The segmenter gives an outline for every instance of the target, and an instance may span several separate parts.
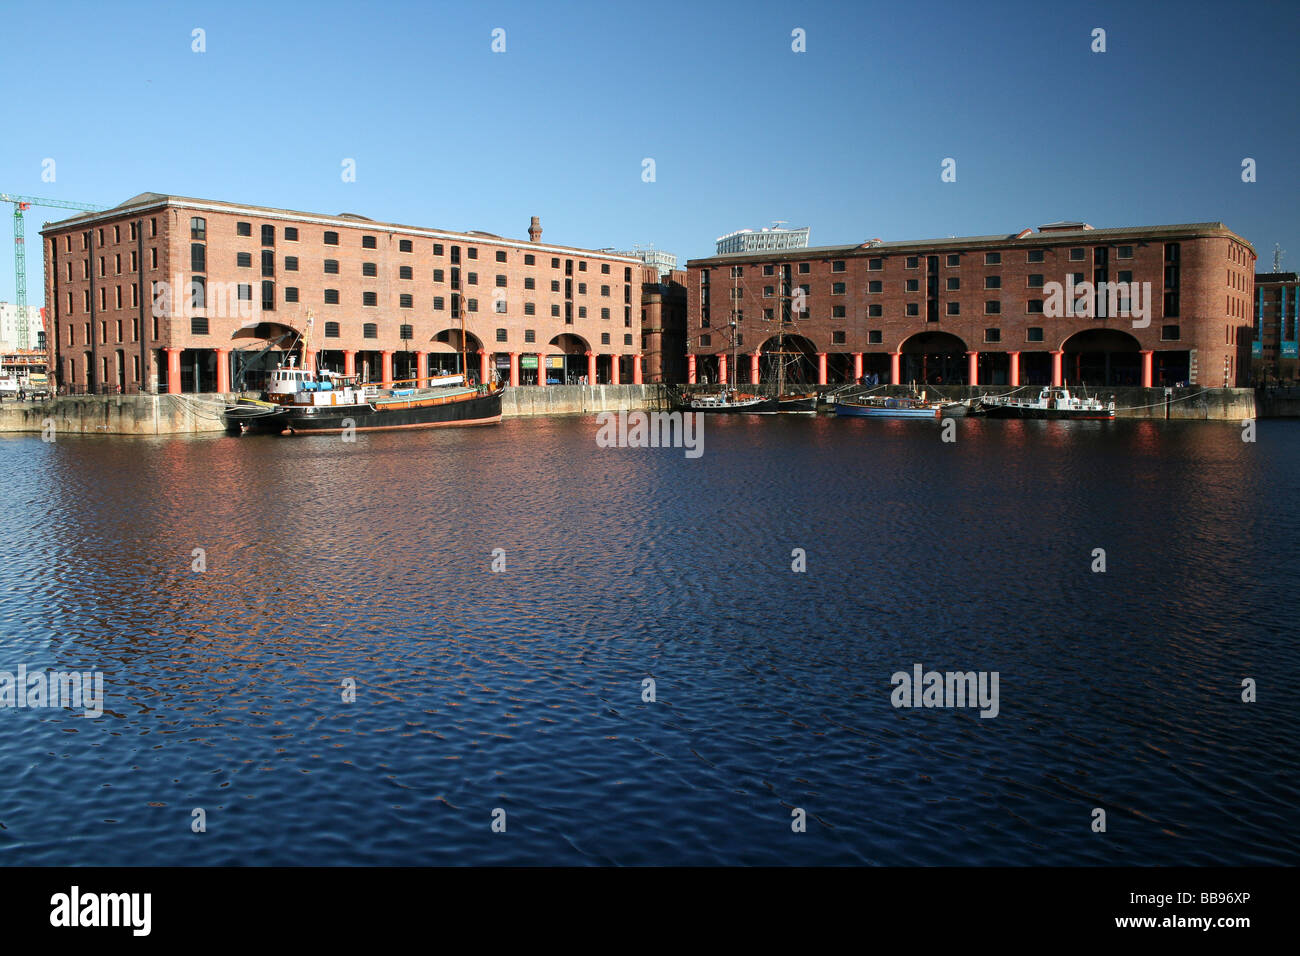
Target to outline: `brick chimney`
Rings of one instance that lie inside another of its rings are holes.
[[[542,234],[542,229],[540,225],[540,220],[538,216],[532,216],[530,226],[528,232],[530,241],[535,242],[539,242]]]

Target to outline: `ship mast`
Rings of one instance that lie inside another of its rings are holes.
[[[784,392],[785,357],[784,352],[784,330],[786,319],[786,304],[788,300],[788,293],[785,276],[784,265],[777,265],[781,271],[778,277],[778,284],[782,294],[778,299],[779,316],[777,364],[778,365],[777,392],[778,399]]]
[[[738,277],[735,266],[732,267],[733,289],[731,300],[731,319],[730,317],[732,356],[731,367],[728,371],[728,381],[724,382],[724,386],[730,386],[732,380],[739,381],[736,369],[738,324],[737,313],[737,307]]]

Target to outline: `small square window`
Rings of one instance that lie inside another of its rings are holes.
[[[363,291],[363,306],[373,307],[377,306],[377,293],[373,291]]]
[[[798,264],[798,272],[801,274],[808,274],[810,271],[810,264],[806,262]]]
[[[881,317],[883,314],[883,306],[879,304],[873,304],[868,306],[868,317]]]
[[[868,330],[868,344],[883,344],[883,330]]]
[[[1072,248],[1070,250],[1069,257],[1070,261],[1083,261],[1085,258],[1085,249],[1081,248]]]
[[[1176,341],[1180,339],[1180,325],[1162,325],[1161,330],[1161,340],[1166,341]]]
[[[986,328],[984,331],[984,343],[1000,343],[1000,329],[996,328]]]
[[[495,254],[495,261],[500,262],[507,262],[507,253],[501,250],[497,250]]]
[[[1031,342],[1040,342],[1044,341],[1044,331],[1042,327],[1035,327],[1031,326],[1026,329],[1026,341]]]
[[[324,289],[324,302],[327,304],[339,304],[339,291],[336,289]]]
[[[832,261],[832,271],[837,273],[846,272],[846,262],[842,260]]]
[[[297,227],[284,227],[284,239],[287,241],[298,241],[299,237],[299,231]]]
[[[339,245],[339,237],[337,232],[333,231],[325,231],[323,239],[323,243],[329,245]]]
[[[444,255],[444,249],[443,244],[439,243],[434,243],[433,248],[433,255],[440,256]]]
[[[868,260],[868,271],[879,271],[883,270],[883,258],[879,257],[875,257]]]
[[[363,323],[363,338],[369,339],[373,339],[377,338],[377,323]]]
[[[960,267],[960,254],[949,254],[946,258],[946,263],[948,267]]]
[[[832,330],[832,344],[846,344],[846,332],[841,330]]]
[[[535,265],[535,255],[531,254],[525,254],[524,259],[524,265],[531,266]]]
[[[905,269],[917,269],[919,266],[919,256],[908,256],[905,260]]]
[[[399,297],[399,307],[405,309],[413,308],[413,296],[410,294],[401,294]]]
[[[1001,314],[1001,304],[1000,300],[987,300],[985,304],[985,314]]]
[[[950,301],[946,303],[946,314],[951,316],[960,315],[960,305],[958,302]]]
[[[1122,259],[1129,259],[1133,258],[1133,246],[1119,246],[1117,250],[1117,258]]]
[[[1045,254],[1043,249],[1032,249],[1027,251],[1027,262],[1032,263],[1040,263],[1045,261]]]
[[[960,289],[960,279],[957,277],[949,277],[946,281],[947,290],[952,291],[956,291]]]
[[[244,237],[251,237],[251,222],[237,222],[237,235]]]
[[[377,240],[375,236],[371,235],[362,235],[362,249],[377,249]]]
[[[906,316],[913,317],[919,316],[919,303],[906,303]]]
[[[507,330],[504,328],[497,328],[495,333],[496,341],[503,343],[508,340]]]
[[[1001,264],[1001,252],[987,252],[984,257],[985,265],[994,265]]]

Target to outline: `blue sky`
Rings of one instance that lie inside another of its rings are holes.
[[[1254,243],[1267,272],[1275,243],[1290,251],[1283,268],[1300,269],[1299,4],[1017,3],[273,3],[137,4],[19,3],[6,6],[4,83],[8,133],[0,164],[0,191],[112,205],[142,191],[161,192],[524,237],[531,215],[540,215],[547,241],[595,247],[649,243],[685,259],[711,254],[716,236],[779,219],[811,227],[814,245],[1001,233],[1060,219],[1083,219],[1098,227],[1221,220]],[[12,235],[8,221],[0,230],[0,300],[13,298]],[[29,300],[41,299],[37,243],[29,244]],[[62,212],[36,209],[28,217],[28,236]],[[1242,183],[1240,164],[1248,156],[1257,162],[1257,182]],[[940,182],[941,161],[956,159],[957,182]],[[1106,29],[1106,53],[1090,52],[1095,27]],[[806,53],[791,51],[793,29],[806,30]],[[493,29],[505,29],[506,52],[491,52]],[[342,160],[356,160],[356,182],[342,181]],[[195,28],[206,31],[206,53],[191,51]],[[655,160],[655,182],[641,180],[646,157]],[[44,159],[55,160],[55,182],[42,180]]]

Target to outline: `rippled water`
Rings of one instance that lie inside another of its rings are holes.
[[[0,709],[0,862],[11,864],[655,863],[1094,864],[1297,863],[1295,594],[1300,422],[1263,422],[1252,445],[1230,424],[961,421],[950,445],[932,423],[811,418],[708,421],[702,459],[675,450],[597,449],[593,419],[515,420],[483,429],[334,437],[141,439],[9,437],[1,440],[3,558],[0,573],[0,669],[102,669],[107,712],[97,720],[67,709]],[[989,720],[968,709],[894,709],[890,676],[917,663],[933,669],[998,671],[1001,713]],[[1258,680],[1258,703],[1240,701],[1242,678]],[[1108,811],[1107,833],[1091,832],[1093,807]],[[792,549],[806,549],[807,572],[791,572]],[[794,807],[807,810],[807,832],[791,831]],[[207,832],[191,833],[193,809],[206,811]],[[1093,549],[1105,548],[1107,572],[1092,573]],[[506,833],[491,832],[493,809],[506,811]],[[194,548],[206,549],[206,572],[191,571]],[[490,571],[494,548],[505,549],[505,572]],[[656,702],[641,701],[645,677],[656,681]],[[342,701],[344,680],[356,680],[356,702]]]

